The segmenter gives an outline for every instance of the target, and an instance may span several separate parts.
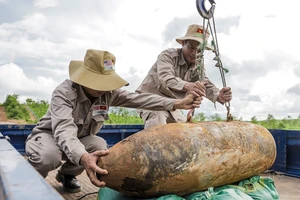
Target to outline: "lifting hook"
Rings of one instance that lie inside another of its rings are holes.
[[[213,15],[215,7],[216,4],[214,0],[208,0],[210,2],[211,6],[209,10],[207,10],[205,6],[205,2],[206,0],[196,0],[196,6],[199,14],[205,19],[210,19]]]

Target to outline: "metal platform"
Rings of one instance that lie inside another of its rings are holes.
[[[57,172],[57,170],[53,170],[55,171],[51,171],[47,177],[46,176],[46,181],[59,193],[63,196],[64,199],[69,200],[76,200],[80,199],[85,200],[96,200],[97,198],[97,194],[99,190],[99,188],[93,185],[90,181],[85,172],[85,171],[80,175],[76,177],[80,183],[82,187],[81,192],[75,193],[70,193],[63,191],[62,186],[62,184],[56,181],[55,177]]]
[[[262,174],[261,177],[269,177],[273,179],[275,184],[275,186],[280,198],[280,200],[299,200],[300,198],[300,180],[299,178],[287,176],[279,174],[275,175],[276,174]]]

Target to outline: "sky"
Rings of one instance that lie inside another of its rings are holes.
[[[70,60],[83,60],[87,49],[108,50],[116,56],[116,72],[131,84],[123,89],[133,92],[142,81],[155,61],[160,52],[167,48],[181,48],[174,38],[185,36],[188,25],[193,24],[202,25],[203,20],[196,8],[196,0],[54,0],[0,0],[0,103],[4,102],[7,95],[18,94],[21,102],[29,98],[37,101],[44,100],[50,102],[52,92],[60,83],[69,78],[68,67]],[[226,85],[232,88],[233,98],[230,104],[230,113],[238,119],[249,120],[254,116],[259,120],[265,120],[270,113],[277,119],[296,118],[300,115],[300,58],[299,53],[300,39],[300,29],[298,25],[300,1],[294,0],[281,1],[277,0],[215,0],[216,4],[214,17],[220,54],[223,65],[230,70],[225,75]],[[214,54],[208,50],[205,54],[206,72],[211,81],[219,88],[223,87],[222,81],[219,69],[215,67]],[[196,113],[203,112],[207,117],[216,114],[226,117],[227,109],[219,103],[215,108],[213,103],[204,98],[200,108],[196,108]],[[210,8],[207,0],[206,7]]]

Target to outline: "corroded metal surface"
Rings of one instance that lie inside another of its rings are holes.
[[[213,187],[233,183],[261,173],[271,167],[274,162],[276,155],[276,148],[274,140],[269,131],[263,127],[250,123],[234,121],[230,122],[179,123],[163,125],[141,131],[133,135],[114,145],[110,150],[109,155],[100,158],[98,162],[99,167],[109,170],[108,175],[99,178],[106,182],[106,186],[126,194],[134,196],[153,197],[171,193],[182,195],[197,191],[205,190],[209,187]]]

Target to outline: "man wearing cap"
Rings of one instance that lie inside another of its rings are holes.
[[[207,42],[210,34],[204,30],[202,26],[191,24],[188,28],[185,36],[175,40],[182,45],[182,48],[170,48],[165,50],[160,53],[156,61],[149,71],[148,74],[135,92],[142,93],[151,93],[166,97],[177,99],[182,98],[188,94],[192,94],[196,96],[203,96],[212,101],[213,103],[218,102],[222,104],[231,100],[232,96],[231,90],[228,86],[219,90],[206,76],[203,62],[197,63],[197,53],[201,53],[198,49],[205,49],[210,50],[213,48]],[[145,125],[145,129],[154,126],[161,124],[181,122],[186,122],[187,120],[179,110],[171,111],[158,111],[140,110],[140,115],[143,120]],[[197,74],[194,73],[198,65],[200,64],[201,68]]]
[[[190,95],[182,99],[176,100],[149,93],[145,93],[141,94],[128,92],[119,88],[129,84],[115,72],[115,56],[109,52],[90,49],[87,51],[83,61],[71,61],[69,67],[70,80],[68,79],[63,82],[53,91],[50,106],[47,112],[39,121],[27,139],[25,148],[29,163],[44,177],[48,176],[48,172],[61,166],[56,176],[57,181],[62,182],[64,190],[68,192],[80,192],[81,186],[75,177],[85,171],[93,184],[100,187],[106,184],[97,179],[96,174],[107,174],[109,169],[102,169],[98,167],[96,163],[99,156],[104,156],[108,153],[106,141],[103,138],[96,136],[105,121],[109,118],[108,111],[110,106],[119,106],[131,108],[136,108],[160,110],[191,109],[199,106],[203,98]],[[61,160],[67,160],[62,164]]]

